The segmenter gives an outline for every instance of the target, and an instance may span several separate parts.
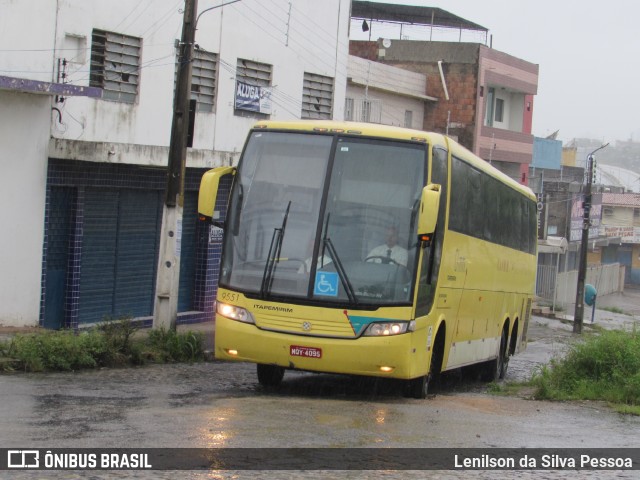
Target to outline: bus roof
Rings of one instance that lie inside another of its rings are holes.
[[[320,131],[326,131],[330,133],[344,133],[375,137],[417,141],[424,142],[445,144],[441,134],[427,132],[418,130],[386,125],[359,122],[322,120],[300,120],[296,121],[262,121],[255,124],[253,128],[263,128],[283,130]]]
[[[489,164],[452,139],[442,134],[438,133],[393,126],[360,122],[320,120],[273,121],[266,120],[255,123],[253,129],[271,129],[278,130],[341,133],[383,138],[424,142],[434,145],[438,145],[448,149],[453,154],[480,170],[490,175],[535,201],[535,196],[531,190]]]

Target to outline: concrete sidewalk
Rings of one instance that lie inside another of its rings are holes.
[[[640,289],[625,287],[625,292],[611,294],[596,298],[596,309],[611,308],[617,308],[629,315],[636,317],[640,317]]]
[[[591,322],[593,315],[594,319],[594,323],[608,319],[617,319],[617,323],[628,323],[634,321],[640,321],[640,289],[626,288],[624,292],[610,294],[596,298],[595,313],[592,307],[585,304],[583,315],[583,322],[585,325]],[[573,321],[575,313],[575,303],[562,304],[562,309],[551,313],[549,308],[545,308],[541,316]],[[540,313],[534,311],[534,315],[540,315]]]

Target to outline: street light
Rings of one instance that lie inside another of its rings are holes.
[[[201,16],[205,13],[211,10],[215,9],[241,1],[242,0],[233,0],[228,2],[208,8],[204,10],[196,17],[194,29],[197,28],[197,24]]]
[[[587,253],[590,222],[590,214],[592,197],[591,192],[591,187],[593,180],[594,153],[608,146],[609,142],[596,149],[587,155],[587,163],[586,167],[587,173],[587,181],[585,189],[585,197],[583,205],[584,210],[583,217],[582,233],[577,285],[574,319],[573,329],[573,333],[581,334],[584,314],[584,297],[586,270]]]

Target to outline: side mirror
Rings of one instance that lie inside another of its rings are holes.
[[[235,175],[236,171],[235,167],[226,166],[228,167],[218,167],[208,171],[204,174],[201,180],[198,201],[198,214],[214,222],[220,219],[220,211],[214,211],[218,194],[219,184],[222,177],[230,174]]]
[[[432,234],[435,230],[437,223],[440,199],[440,185],[436,184],[430,184],[422,189],[421,203],[418,221],[418,235]]]

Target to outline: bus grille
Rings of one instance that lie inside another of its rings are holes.
[[[355,334],[346,316],[342,321],[334,319],[303,318],[299,317],[294,318],[274,315],[268,315],[260,314],[256,319],[256,326],[262,329],[279,332],[301,335],[348,338],[354,338]]]

